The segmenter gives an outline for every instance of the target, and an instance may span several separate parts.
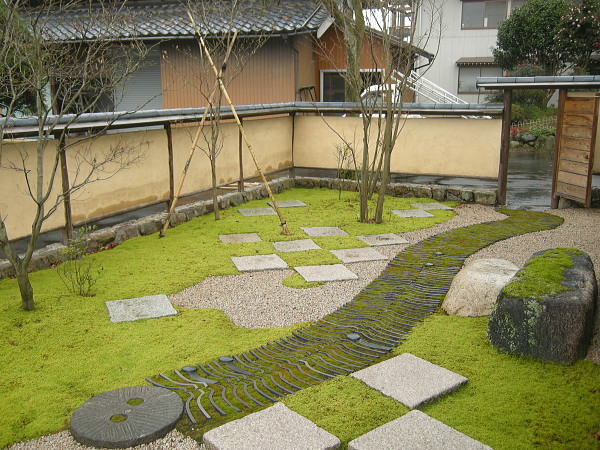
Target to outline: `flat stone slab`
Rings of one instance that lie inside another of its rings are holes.
[[[207,432],[203,435],[203,444],[207,450],[219,450],[246,449],[261,450],[284,449],[304,449],[308,450],[315,449],[337,449],[342,444],[338,438],[319,427],[311,421],[291,410],[281,403],[277,403],[265,409],[242,418],[228,423]]]
[[[434,217],[433,215],[421,209],[410,209],[408,210],[392,210],[391,212],[400,217],[405,218],[419,218]]]
[[[72,414],[70,422],[70,431],[74,438],[82,444],[98,448],[124,448],[149,443],[164,436],[175,427],[183,412],[184,407],[183,402],[177,393],[166,389],[152,386],[135,386],[108,391],[95,396],[83,404]],[[122,420],[117,423],[113,420]]]
[[[491,448],[467,436],[418,410],[414,410],[401,417],[385,424],[349,442],[348,450],[369,450],[377,448],[384,449],[445,449],[449,450],[460,449],[491,449]]]
[[[293,252],[311,250],[317,250],[322,248],[311,239],[300,239],[302,240],[283,241],[277,242],[273,242],[273,245],[277,251],[284,252]]]
[[[299,207],[303,207],[308,206],[303,202],[299,200],[289,200],[287,201],[281,201],[277,202],[278,207],[282,208]],[[272,202],[269,201],[268,204],[272,207],[274,206]]]
[[[265,270],[282,269],[288,268],[287,263],[276,254],[270,254],[266,255],[258,255],[239,257],[231,257],[232,262],[240,272],[257,271]]]
[[[388,259],[387,257],[376,250],[370,247],[363,248],[356,248],[346,249],[330,250],[330,252],[344,263],[349,263],[367,261],[380,260],[384,260]]]
[[[467,378],[408,353],[398,356],[353,373],[352,376],[361,380],[371,387],[399,401],[409,408],[414,409],[457,389],[468,381]]]
[[[177,315],[177,312],[169,301],[165,294],[155,295],[129,299],[109,301],[105,302],[108,309],[110,320],[112,322],[116,322],[133,321],[142,319],[163,317],[166,316]]]
[[[443,204],[436,202],[431,202],[427,203],[420,203],[410,204],[415,208],[416,208],[424,210],[452,210],[453,208]]]
[[[356,237],[358,238],[367,244],[371,246],[396,245],[410,243],[405,239],[393,233],[387,233],[385,234],[363,235]]]
[[[347,268],[342,264],[335,264],[333,265],[300,266],[293,268],[308,282],[319,282],[336,281],[353,280],[358,279],[358,276]]]
[[[244,216],[258,216],[273,215],[277,215],[276,211],[272,208],[241,208],[243,209],[238,209],[238,212]]]
[[[349,234],[338,227],[300,227],[306,234],[312,237],[333,236],[346,236]]]
[[[245,243],[258,242],[262,240],[257,233],[242,233],[240,234],[235,234],[219,235],[219,238],[222,243]]]

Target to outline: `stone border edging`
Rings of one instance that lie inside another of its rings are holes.
[[[471,188],[456,186],[428,185],[405,183],[390,183],[387,190],[388,195],[404,198],[431,198],[438,201],[455,201],[463,203],[476,203],[491,206],[496,204],[497,188]],[[164,225],[168,213],[163,212],[98,230],[89,234],[94,249],[110,245],[118,245],[129,239],[158,232]],[[357,181],[340,179],[311,177],[300,177],[292,178],[282,177],[269,182],[270,189],[276,194],[293,187],[341,189],[345,191],[358,191]],[[34,252],[30,267],[30,272],[46,269],[63,262],[62,250],[65,246],[59,243],[54,243]],[[218,196],[220,210],[252,201],[267,198],[268,194],[264,185],[247,188],[244,192],[233,192]],[[176,207],[170,221],[170,227],[213,212],[212,200],[205,200]],[[0,279],[16,276],[14,270],[8,260],[0,260]]]

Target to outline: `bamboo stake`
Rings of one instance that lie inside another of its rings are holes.
[[[169,226],[171,217],[180,195],[191,161],[196,149],[197,143],[200,137],[208,113],[209,107],[207,106],[204,112],[194,139],[186,162],[182,173],[181,178],[171,204],[169,210],[165,223],[158,237],[164,237]],[[217,79],[222,78],[223,67],[225,67],[227,63],[235,41],[237,36],[237,31],[235,31],[233,37],[227,50],[222,68],[218,72]],[[220,86],[218,81],[215,81],[214,85],[208,99],[208,105],[212,104],[215,95]]]
[[[190,17],[198,34],[200,44],[216,76],[222,93],[226,99],[230,107],[237,124],[240,132],[249,151],[262,180],[276,212],[279,218],[282,228],[282,232],[289,236],[291,235],[284,218],[279,208],[262,170],[258,163],[254,152],[243,127],[239,117],[231,100],[222,80],[220,73],[217,69],[205,44],[203,37],[199,34],[195,25],[194,19]]]

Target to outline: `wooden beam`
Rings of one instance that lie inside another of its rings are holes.
[[[567,89],[559,89],[559,98],[557,116],[557,123],[555,141],[553,168],[552,188],[551,193],[551,208],[554,209],[558,208],[559,199],[556,193],[557,191],[558,177],[559,155],[561,150],[562,134],[563,122],[565,110],[565,104],[567,96]]]
[[[498,180],[498,184],[497,201],[499,205],[505,205],[506,203],[507,182],[508,170],[508,164],[510,145],[510,131],[511,123],[512,101],[512,89],[506,88],[503,97],[504,109],[502,119],[501,144]]]

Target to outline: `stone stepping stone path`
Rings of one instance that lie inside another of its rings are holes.
[[[110,320],[112,322],[116,322],[133,321],[142,319],[155,318],[167,316],[177,315],[177,312],[169,301],[166,295],[162,294],[158,295],[148,296],[143,297],[128,299],[109,301],[105,302],[108,309]]]
[[[400,217],[405,218],[421,218],[434,217],[433,215],[421,209],[410,209],[408,210],[392,210],[391,212]]]
[[[357,236],[358,239],[371,246],[397,245],[406,244],[410,242],[396,234],[390,233],[385,234],[363,235]]]
[[[244,216],[251,217],[258,216],[273,215],[277,215],[276,211],[272,208],[241,208],[237,211]]]
[[[406,353],[366,368],[352,374],[352,376],[363,381],[369,386],[400,402],[410,409],[415,409],[459,388],[469,380],[460,375],[426,361],[411,354]]]
[[[419,203],[411,204],[415,209],[416,208],[424,210],[452,210],[453,208],[443,204],[436,202],[429,202],[425,203]]]
[[[466,450],[491,449],[491,448],[430,417],[421,411],[414,410],[401,417],[385,424],[349,442],[348,450],[397,449],[436,449],[453,450],[457,449]]]
[[[278,207],[283,208],[299,207],[303,207],[308,206],[303,202],[299,200],[288,200],[286,201],[281,201],[277,202]],[[269,200],[268,205],[272,207],[274,206],[272,202],[270,201]]]
[[[322,248],[311,239],[301,239],[299,240],[273,242],[273,246],[277,251],[286,253],[289,252],[305,251],[312,250],[318,250]]]
[[[338,227],[300,227],[307,235],[311,237],[334,236],[348,236],[349,234]]]
[[[255,450],[296,449],[316,450],[321,449],[337,449],[341,444],[340,440],[335,436],[320,428],[311,421],[291,410],[281,403],[277,403],[265,409],[206,432],[203,436],[203,443],[207,449],[214,450],[249,449]]]
[[[222,243],[247,243],[258,242],[262,240],[257,233],[242,233],[240,234],[235,234],[219,235],[219,238]]]
[[[298,266],[294,268],[305,280],[307,282],[320,282],[337,281],[354,280],[358,279],[358,276],[347,268],[342,264],[335,264],[331,265]]]
[[[330,250],[330,252],[344,263],[349,263],[369,261],[380,260],[384,260],[388,259],[387,257],[376,250],[370,247],[364,248],[354,248],[348,249]]]
[[[269,270],[282,269],[287,269],[288,267],[287,263],[276,254],[270,254],[266,255],[258,255],[239,257],[231,257],[232,262],[240,272]]]

